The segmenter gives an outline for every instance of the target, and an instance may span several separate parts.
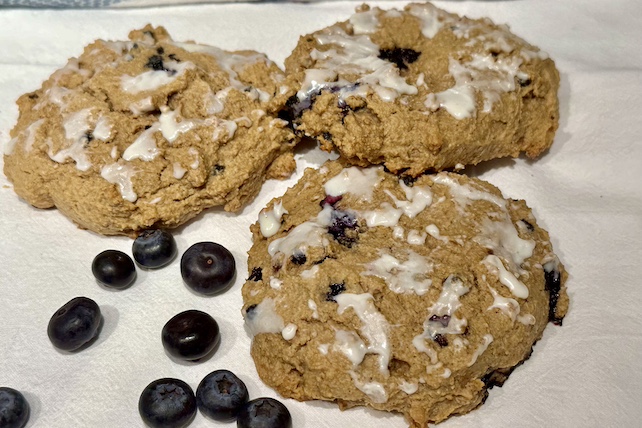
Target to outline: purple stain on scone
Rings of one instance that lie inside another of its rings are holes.
[[[335,196],[327,195],[324,199],[320,201],[320,205],[323,209],[324,206],[329,204],[330,206],[334,207],[336,203],[340,201],[342,199],[342,195]]]
[[[430,322],[439,322],[443,327],[447,327],[450,321],[451,317],[450,315],[446,314],[441,316],[436,315],[432,315],[429,319]]]

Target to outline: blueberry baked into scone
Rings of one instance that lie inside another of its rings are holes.
[[[488,19],[474,20],[448,13],[428,3],[409,4],[402,10],[385,10],[363,6],[348,20],[301,37],[295,49],[285,62],[289,90],[276,99],[288,98],[280,116],[291,121],[299,133],[317,139],[325,150],[335,150],[355,165],[383,164],[391,171],[416,176],[428,170],[435,171],[507,156],[518,157],[522,152],[533,159],[552,145],[559,118],[557,95],[559,76],[554,63],[546,54],[510,32],[506,26],[495,25]]]
[[[447,172],[402,179],[378,166],[363,168],[349,165],[344,161],[329,161],[318,170],[308,169],[301,180],[281,197],[270,202],[251,229],[254,237],[248,260],[249,278],[242,288],[246,329],[253,337],[251,351],[260,379],[284,396],[300,400],[328,400],[344,408],[362,405],[403,414],[413,428],[471,411],[484,401],[489,387],[502,384],[514,368],[526,359],[549,321],[560,325],[569,305],[564,283],[568,274],[554,253],[547,232],[539,227],[525,201],[505,199],[497,188],[481,180]]]
[[[56,72],[37,90],[19,97],[20,116],[11,133],[12,139],[5,148],[4,171],[19,196],[37,208],[56,207],[81,227],[103,234],[131,234],[150,227],[172,228],[183,223],[207,208],[219,205],[230,211],[237,211],[257,194],[265,178],[288,178],[295,167],[292,150],[296,140],[287,123],[270,110],[270,102],[284,81],[284,73],[264,55],[253,51],[228,52],[211,46],[173,41],[164,28],[148,26],[130,33],[129,41],[97,41],[87,46],[80,57],[70,59],[66,66]]]

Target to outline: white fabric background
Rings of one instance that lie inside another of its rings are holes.
[[[550,324],[529,361],[517,369],[503,387],[493,389],[485,405],[467,416],[452,418],[440,427],[642,427],[642,179],[642,5],[635,0],[621,1],[583,0],[526,0],[506,2],[441,2],[438,6],[473,17],[488,16],[499,23],[508,23],[516,33],[551,54],[562,76],[560,95],[561,123],[553,148],[536,162],[522,159],[493,161],[465,171],[497,184],[508,197],[526,199],[541,224],[549,231],[558,254],[570,273],[568,287],[572,305],[562,328]],[[249,352],[250,340],[242,328],[240,287],[247,276],[246,253],[251,244],[248,227],[269,199],[279,195],[300,176],[305,165],[317,166],[327,157],[312,146],[298,150],[298,174],[287,182],[267,182],[258,198],[237,216],[215,209],[175,231],[180,252],[197,241],[214,240],[230,248],[239,263],[236,284],[224,295],[206,299],[190,292],[181,282],[178,260],[158,272],[139,272],[138,282],[131,288],[117,293],[97,286],[89,268],[95,254],[109,247],[131,252],[130,239],[105,237],[79,230],[55,210],[35,210],[17,198],[4,175],[0,179],[0,385],[23,390],[33,409],[29,427],[142,427],[137,411],[138,396],[147,383],[161,377],[178,377],[195,387],[206,374],[218,368],[231,369],[246,381],[252,397],[276,395],[258,380]],[[15,101],[20,94],[38,88],[42,81],[95,38],[125,39],[129,30],[151,23],[165,26],[176,40],[191,39],[231,50],[245,48],[263,51],[280,65],[296,44],[298,36],[347,18],[360,2],[340,1],[305,5],[281,3],[219,4],[124,10],[0,10],[0,143],[5,144],[17,117]],[[160,342],[160,329],[171,316],[191,307],[209,312],[220,322],[223,343],[215,356],[198,364],[175,363],[166,356]],[[53,349],[46,336],[46,326],[55,309],[80,294],[97,300],[106,322],[97,343],[80,353],[65,356]],[[333,404],[284,401],[293,415],[295,427],[405,427],[403,417],[358,408],[341,413]],[[218,425],[198,415],[192,427]],[[387,2],[384,7],[404,4]]]

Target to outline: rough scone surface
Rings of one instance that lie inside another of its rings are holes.
[[[504,26],[495,25],[487,19],[475,20],[451,14],[426,3],[408,5],[402,10],[384,10],[363,6],[348,20],[302,37],[285,63],[290,90],[284,95],[289,98],[281,116],[292,121],[297,131],[317,139],[325,150],[337,149],[342,155],[356,165],[383,164],[393,172],[406,171],[408,175],[416,176],[428,170],[435,171],[523,153],[535,158],[551,145],[558,125],[558,99],[559,75],[552,60],[543,52],[514,35]]]
[[[249,253],[249,277],[243,288],[243,314],[248,332],[253,336],[251,353],[261,379],[284,396],[302,400],[324,400],[337,402],[341,408],[363,405],[404,414],[411,427],[422,427],[474,409],[484,401],[489,387],[502,384],[514,367],[529,357],[549,320],[560,325],[569,305],[565,287],[566,272],[553,251],[547,232],[539,227],[523,200],[505,200],[498,189],[480,180],[448,172],[404,180],[377,167],[362,168],[331,160],[318,170],[307,169],[299,183],[266,206],[253,226],[253,245]]]
[[[284,79],[284,73],[262,54],[251,51],[227,52],[211,46],[173,41],[164,29],[148,27],[130,32],[129,41],[116,42],[99,40],[86,47],[81,57],[70,59],[65,67],[55,72],[40,89],[19,97],[20,116],[5,150],[4,173],[13,182],[16,193],[29,203],[40,208],[56,207],[80,226],[104,234],[131,234],[149,227],[175,227],[209,207],[221,205],[230,211],[236,211],[253,198],[266,178],[287,178],[295,167],[291,150],[296,140],[284,121],[276,117],[268,106]]]

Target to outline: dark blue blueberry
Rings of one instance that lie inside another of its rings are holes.
[[[146,230],[140,233],[133,243],[132,248],[133,257],[138,264],[146,268],[151,269],[159,268],[168,264],[173,260],[177,253],[177,245],[172,235],[166,231],[158,229]]]
[[[233,373],[227,370],[216,370],[205,377],[200,383],[196,392],[196,397],[198,409],[205,415],[212,419],[223,422],[228,422],[236,419],[239,412],[243,405],[249,401],[249,394],[245,384]]]
[[[136,269],[133,260],[126,254],[117,250],[106,250],[97,255],[92,262],[92,272],[97,281],[106,286],[111,288],[122,289],[127,287],[136,279]]]
[[[419,57],[421,53],[408,48],[396,48],[392,49],[380,49],[378,58],[386,60],[395,64],[399,70],[404,70],[408,68],[408,64],[415,62]]]
[[[306,255],[303,253],[296,253],[291,256],[291,260],[293,263],[298,265],[302,265],[306,263],[307,259]]]
[[[179,379],[163,378],[152,382],[144,389],[140,397],[138,406],[140,415],[146,425],[153,428],[180,428],[188,426],[193,420],[197,410],[195,394],[189,385]]]
[[[225,170],[225,166],[223,165],[217,164],[212,167],[211,175],[214,176],[216,176],[224,172]]]
[[[521,221],[527,229],[529,232],[533,232],[535,229],[533,225],[529,222],[524,219],[521,220]]]
[[[446,336],[440,334],[436,334],[432,339],[441,347],[445,347],[448,346],[448,340]]]
[[[159,55],[152,55],[148,60],[148,61],[145,65],[145,67],[149,68],[156,71],[166,71],[166,69],[164,66],[162,57]]]
[[[100,308],[93,300],[85,297],[76,297],[57,310],[51,318],[49,322],[47,331],[49,339],[56,348],[66,351],[72,351],[77,350],[97,336],[102,319]]]
[[[544,267],[545,285],[545,289],[549,294],[549,321],[556,325],[562,325],[563,317],[557,315],[557,305],[561,288],[561,275],[558,269],[554,267],[548,269],[546,264]]]
[[[270,398],[257,398],[247,403],[240,411],[237,420],[237,428],[292,428],[292,423],[291,416],[287,408],[280,401]]]
[[[349,248],[356,242],[358,236],[357,231],[358,222],[355,216],[347,212],[339,210],[334,210],[331,214],[331,224],[328,229],[328,232],[341,244]]]
[[[417,177],[407,176],[409,175],[403,175],[401,178],[405,185],[409,187],[412,187],[416,181],[417,179]]]
[[[345,285],[342,281],[342,283],[334,283],[329,286],[330,290],[326,295],[326,301],[335,301],[334,297],[335,297],[345,291]]]
[[[218,324],[209,314],[196,310],[189,310],[178,314],[169,320],[162,329],[162,342],[165,349],[169,354],[176,358],[189,361],[197,360],[206,356],[212,352],[220,342],[220,336]]]
[[[263,277],[262,274],[262,268],[260,267],[254,267],[248,279],[256,282],[261,281]]]
[[[28,422],[30,414],[30,407],[23,394],[13,388],[5,387],[0,387],[0,428],[23,428]]]
[[[183,255],[181,261],[181,274],[184,281],[190,288],[199,293],[207,295],[212,295],[217,294],[225,290],[231,286],[235,277],[236,268],[234,256],[226,248],[219,244],[211,242],[201,242],[191,246]]]
[[[246,314],[250,320],[253,319],[253,318],[255,314],[254,312],[257,306],[256,304],[253,304],[249,306],[245,309]]]

